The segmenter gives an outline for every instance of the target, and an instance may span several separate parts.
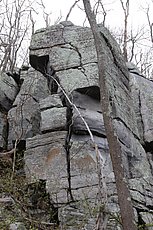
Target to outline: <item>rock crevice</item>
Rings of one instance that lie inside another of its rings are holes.
[[[30,63],[32,68],[21,70],[20,77],[24,81],[19,85],[12,77],[5,74],[0,76],[0,109],[0,150],[6,148],[11,149],[16,140],[26,143],[26,150],[24,154],[26,177],[30,184],[45,181],[45,192],[49,195],[51,202],[58,211],[58,219],[61,229],[85,229],[90,230],[94,229],[99,208],[98,199],[99,190],[98,181],[96,155],[94,147],[87,129],[79,113],[83,118],[87,122],[104,161],[103,174],[104,172],[108,193],[108,211],[111,217],[108,224],[108,229],[121,229],[120,223],[116,221],[116,217],[119,213],[119,209],[114,177],[104,125],[100,102],[100,95],[96,52],[91,28],[76,26],[69,22],[63,22],[58,25],[37,31],[32,37],[30,48]],[[129,185],[138,225],[147,226],[153,222],[153,198],[153,143],[153,82],[146,80],[132,63],[126,63],[116,42],[107,29],[99,24],[99,29],[104,40],[106,58],[107,84],[109,90],[110,106],[113,118],[113,124],[122,149],[122,161],[129,179]],[[66,95],[78,109],[79,114],[65,96]]]

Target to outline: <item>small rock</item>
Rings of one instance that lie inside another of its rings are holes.
[[[59,130],[65,130],[66,128],[66,108],[64,107],[62,108],[53,108],[45,110],[41,112],[41,130],[42,132]]]
[[[0,204],[11,205],[14,203],[13,199],[10,197],[3,197],[1,198],[0,199]]]
[[[19,222],[15,222],[17,223],[10,224],[10,226],[9,230],[26,230],[26,228],[23,223]]]
[[[61,24],[65,27],[70,26],[74,26],[74,24],[70,21],[63,21],[59,23]]]
[[[63,106],[60,98],[58,94],[52,94],[54,95],[50,95],[44,99],[40,100],[39,105],[40,103],[40,110],[44,110],[55,107],[61,107]]]

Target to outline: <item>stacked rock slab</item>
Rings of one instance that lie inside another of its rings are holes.
[[[25,142],[26,138],[34,136],[40,132],[40,117],[39,100],[46,98],[49,94],[49,92],[46,79],[44,79],[43,75],[37,71],[36,72],[33,68],[29,68],[29,69],[21,72],[21,78],[24,79],[19,92],[17,95],[13,104],[13,107],[9,110],[8,115],[9,127],[8,144],[9,148],[13,148],[13,143],[17,140]]]
[[[104,160],[104,166],[103,170],[107,184],[108,198],[108,209],[111,217],[108,225],[108,229],[122,229],[119,223],[116,219],[119,210],[115,183],[103,121],[100,103],[100,95],[97,62],[97,58],[92,34],[90,28],[77,26],[74,25],[70,22],[63,22],[58,25],[39,30],[32,36],[30,48],[30,61],[32,68],[27,71],[22,72],[24,81],[12,107],[9,111],[9,146],[17,137],[26,142],[25,163],[25,167],[26,175],[30,182],[34,182],[41,179],[46,181],[46,188],[49,193],[54,206],[58,208],[58,212],[61,229],[74,230],[82,229],[93,230],[95,227],[99,204],[99,197],[96,155],[93,144],[87,129],[79,114],[80,113],[87,122]],[[129,185],[134,206],[136,220],[141,224],[151,225],[153,222],[153,182],[152,178],[153,174],[152,147],[152,116],[153,104],[152,96],[153,83],[145,78],[129,64],[127,68],[117,44],[107,29],[100,25],[99,30],[104,39],[107,75],[107,83],[109,91],[110,105],[112,112],[113,122],[123,153],[123,163],[129,179]],[[78,110],[73,107],[68,100],[67,97],[77,106]],[[18,110],[19,116],[16,116]],[[52,81],[56,78],[56,82]]]
[[[7,129],[8,125],[7,120],[7,112],[10,110],[19,90],[19,88],[17,84],[13,78],[5,73],[0,73],[0,148],[1,150],[6,149],[7,145],[7,140],[6,142],[7,136]]]

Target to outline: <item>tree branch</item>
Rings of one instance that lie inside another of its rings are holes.
[[[132,204],[130,193],[128,186],[127,178],[126,177],[124,167],[122,161],[122,151],[116,135],[114,129],[111,114],[111,109],[109,103],[109,98],[107,86],[106,81],[107,78],[106,59],[104,51],[104,45],[105,43],[103,38],[100,34],[98,26],[96,22],[96,18],[91,9],[90,0],[83,0],[84,5],[86,14],[90,24],[94,39],[97,54],[98,64],[99,76],[100,86],[101,100],[103,115],[106,134],[109,146],[109,149],[115,176],[117,191],[119,204],[121,212],[121,216],[123,227],[124,230],[135,230],[137,229],[135,224],[133,207]],[[105,218],[104,218],[100,225],[98,229],[106,229],[106,225],[103,226]]]

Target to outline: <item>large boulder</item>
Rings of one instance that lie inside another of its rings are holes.
[[[5,73],[0,73],[0,109],[6,111],[8,111],[11,107],[14,101],[19,90],[19,88],[17,84],[14,79],[10,76],[9,76]]]
[[[8,148],[12,148],[13,143],[17,140],[19,141],[21,140],[25,141],[27,137],[31,137],[41,132],[40,127],[40,121],[41,119],[39,105],[39,100],[46,98],[50,93],[48,88],[47,81],[43,76],[42,74],[35,70],[31,68],[21,73],[21,78],[23,79],[23,83],[19,92],[13,104],[13,108],[10,109],[8,113],[9,130],[8,141]]]
[[[42,177],[46,179],[49,192],[59,209],[59,217],[62,226],[66,227],[66,229],[87,229],[93,229],[95,217],[92,215],[85,218],[86,208],[86,200],[88,200],[88,207],[92,210],[96,209],[98,182],[96,170],[96,154],[86,126],[82,119],[86,121],[91,131],[94,135],[94,139],[98,146],[103,160],[103,171],[108,190],[108,209],[114,215],[119,211],[114,178],[104,126],[100,98],[97,59],[91,28],[76,26],[71,23],[63,22],[56,26],[52,26],[46,29],[37,31],[32,37],[30,48],[30,61],[32,66],[42,72],[44,67],[46,72],[54,77],[56,76],[60,85],[56,93],[61,96],[62,103],[67,109],[67,111],[62,111],[63,107],[51,102],[44,106],[41,100],[41,106],[42,132],[47,133],[27,140],[27,149],[25,155],[26,164],[31,170],[31,178],[41,178],[36,170],[34,170],[33,165],[38,164],[37,169],[42,169]],[[150,196],[153,188],[151,164],[152,166],[151,153],[147,151],[143,143],[152,141],[151,118],[147,122],[148,112],[151,117],[152,105],[151,96],[152,82],[149,87],[149,80],[144,79],[139,71],[130,63],[126,65],[118,45],[107,29],[100,25],[99,28],[104,44],[105,62],[107,85],[109,92],[110,106],[113,123],[123,154],[122,159],[129,182],[136,215],[136,220],[148,224],[153,217],[149,210]],[[43,140],[50,138],[55,141],[53,146],[44,142],[43,149],[39,149],[35,141],[41,140],[41,136]],[[70,200],[81,202],[82,206],[76,204],[74,209],[71,205],[66,205],[64,208],[58,204],[67,204]],[[109,225],[110,229],[120,229],[115,222],[110,220]],[[73,103],[77,106],[77,110],[69,103],[65,97],[65,93],[69,96]],[[51,159],[46,167],[46,158],[50,149]],[[57,131],[56,129],[64,130],[62,125],[66,123],[66,131]],[[80,228],[80,216],[85,220]],[[148,189],[146,190],[146,181],[148,181]],[[146,94],[146,88],[148,88],[148,97]],[[32,145],[30,148],[29,144],[29,140]]]
[[[41,181],[44,185],[45,191],[49,192],[51,204],[57,210],[61,229],[83,229],[91,230],[95,228],[100,202],[105,196],[103,189],[99,192],[99,179],[97,165],[97,154],[99,154],[103,176],[107,189],[107,209],[109,217],[108,229],[121,229],[120,223],[116,221],[119,214],[119,208],[115,181],[103,119],[102,108],[100,102],[100,95],[97,59],[93,36],[90,28],[73,25],[71,22],[63,22],[57,25],[42,29],[33,34],[30,46],[30,61],[32,68],[20,72],[23,83],[18,93],[14,91],[6,96],[6,91],[1,89],[3,111],[0,117],[0,131],[1,137],[0,142],[1,146],[8,143],[8,148],[12,148],[15,140],[23,141],[26,148],[24,155],[25,171],[28,182],[34,184]],[[126,64],[118,45],[107,29],[99,24],[99,30],[103,40],[105,58],[106,78],[109,96],[110,108],[115,132],[122,150],[122,160],[128,180],[135,213],[135,218],[139,225],[150,225],[153,221],[153,194],[153,162],[152,158],[153,150],[153,134],[152,130],[153,122],[152,116],[153,108],[152,94],[153,90],[153,83],[149,80],[144,78],[135,66],[131,63]],[[5,107],[5,101],[11,98],[11,103]],[[5,124],[8,132],[8,141],[6,137],[7,133],[3,131]],[[95,143],[98,147],[99,153],[95,149]],[[4,122],[8,120],[9,125]],[[93,136],[89,132],[89,128]]]

